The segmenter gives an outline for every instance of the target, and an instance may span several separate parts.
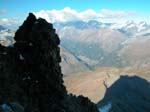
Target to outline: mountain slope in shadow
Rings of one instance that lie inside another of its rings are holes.
[[[103,99],[103,100],[98,103],[99,110],[102,112],[150,112],[150,84],[146,80],[141,78],[137,76],[121,76],[111,87],[107,88],[107,90]]]

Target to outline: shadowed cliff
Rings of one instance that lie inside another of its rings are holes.
[[[150,85],[146,80],[141,78],[137,76],[121,76],[112,86],[108,88],[102,101],[99,102],[98,105],[100,108],[100,110],[110,110],[105,112],[150,112]]]
[[[0,46],[0,96],[2,102],[0,102],[1,110],[6,111],[3,107],[4,105],[10,108],[10,110],[17,112],[24,111],[27,112],[96,112],[98,111],[95,105],[89,99],[82,96],[77,97],[72,95],[68,95],[65,87],[63,84],[61,69],[59,64],[61,61],[59,44],[60,44],[59,38],[55,32],[55,30],[51,24],[41,18],[37,19],[31,12],[23,24],[17,31],[14,38],[15,42],[13,46],[9,47]],[[20,111],[16,110],[17,106],[13,104],[17,104],[21,107]]]

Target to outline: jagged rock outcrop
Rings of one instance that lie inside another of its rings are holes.
[[[37,19],[31,12],[23,24],[17,31],[14,38],[15,42],[12,47],[8,47],[0,46],[0,95],[4,100],[1,105],[6,102],[9,102],[10,106],[12,102],[17,103],[23,107],[22,111],[29,112],[97,112],[97,108],[89,99],[82,96],[77,97],[72,95],[68,95],[65,87],[63,84],[61,69],[59,64],[61,61],[59,44],[60,44],[59,38],[55,32],[52,25],[43,19],[41,18]]]

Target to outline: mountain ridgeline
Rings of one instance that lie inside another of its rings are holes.
[[[4,112],[7,109],[2,107],[10,107],[11,110],[15,112],[98,112],[96,105],[89,100],[89,99],[82,96],[77,97],[71,94],[67,94],[66,88],[63,84],[63,78],[62,80],[63,75],[61,72],[61,68],[59,64],[61,61],[59,43],[60,45],[60,41],[58,36],[55,32],[55,30],[52,25],[45,20],[41,18],[37,19],[31,12],[25,21],[24,21],[23,25],[19,27],[15,34],[14,38],[15,42],[13,45],[6,47],[0,44],[0,104]],[[13,105],[18,104],[19,106]]]
[[[126,67],[135,67],[141,68],[146,66],[150,66],[150,54],[148,51],[150,47],[150,24],[149,24],[145,22],[136,23],[133,21],[128,21],[124,23],[103,23],[96,21],[90,20],[92,21],[87,22],[83,21],[78,21],[55,24],[54,25],[57,30],[58,35],[59,34],[61,41],[61,46],[62,46],[68,50],[66,51],[73,53],[77,57],[90,66],[94,68],[101,67],[117,67],[121,68]]]
[[[61,67],[62,65],[62,71],[65,76],[68,75],[89,70],[92,70],[96,68],[102,67],[133,68],[139,68],[146,67],[150,66],[150,52],[148,52],[150,47],[150,24],[143,22],[136,23],[133,21],[128,21],[124,23],[103,23],[98,21],[92,20],[88,21],[90,22],[80,21],[74,21],[62,23],[54,23],[54,26],[58,35],[59,35],[61,41],[60,46],[60,52],[62,60]],[[12,37],[14,37],[15,32],[11,30],[9,30],[4,26],[0,26],[0,43],[5,46],[13,45],[14,41]]]

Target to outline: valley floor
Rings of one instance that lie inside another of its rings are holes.
[[[143,78],[147,80],[148,81],[150,81],[150,67],[136,68],[124,68],[124,69],[108,67],[102,67],[104,68],[99,68],[94,71],[89,71],[75,74],[65,77],[64,78],[64,83],[66,87],[70,94],[71,93],[72,93],[76,95],[82,95],[88,97],[94,102],[96,103],[100,101],[104,96],[107,88],[111,86],[115,81],[119,79],[120,76],[125,75],[131,76],[135,75]]]

